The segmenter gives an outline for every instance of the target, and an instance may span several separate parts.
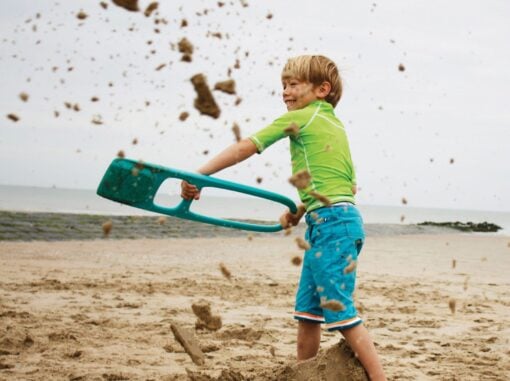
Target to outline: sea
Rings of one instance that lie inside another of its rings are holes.
[[[97,195],[95,190],[83,189],[48,188],[7,185],[0,185],[0,210],[7,211],[38,212],[68,213],[110,215],[155,215],[155,213],[110,201]],[[488,222],[496,224],[503,228],[497,234],[510,235],[510,212],[506,212],[428,208],[421,208],[404,205],[400,206],[370,205],[358,205],[366,224],[414,224],[426,221],[439,222]],[[288,208],[284,205],[255,197],[226,197],[211,195],[202,195],[202,199],[193,202],[190,209],[194,212],[214,217],[240,219],[249,219],[269,221],[277,221],[280,215]],[[171,207],[176,206],[183,200],[177,195],[156,194],[155,203],[162,206]]]

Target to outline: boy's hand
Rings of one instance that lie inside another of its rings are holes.
[[[200,198],[200,190],[194,185],[184,180],[181,183],[181,197],[186,200],[199,200]]]
[[[289,211],[285,212],[280,218],[280,223],[284,229],[291,227],[289,226],[294,226],[298,225],[299,222],[303,215],[305,214],[306,210],[305,206],[302,204],[300,204],[297,209],[297,212],[294,214]]]

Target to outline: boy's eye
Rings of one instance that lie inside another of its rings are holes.
[[[282,82],[282,86],[284,90],[288,87],[293,88],[299,85],[299,81],[295,80],[290,80],[292,81],[287,81],[283,83]]]

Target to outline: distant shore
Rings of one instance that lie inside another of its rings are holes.
[[[283,235],[283,232],[273,233],[255,233],[242,230],[225,228],[171,217],[151,216],[129,216],[78,214],[69,213],[23,212],[0,211],[0,241],[52,241],[110,239],[174,238],[199,238],[257,236]],[[433,226],[414,224],[365,224],[366,236],[383,236],[417,234],[463,234],[449,226]],[[294,229],[294,234],[304,234],[306,226],[302,223]],[[104,235],[103,224],[111,222],[111,229],[108,235]],[[274,224],[275,222],[264,221],[263,223]],[[253,220],[243,220],[253,222]]]

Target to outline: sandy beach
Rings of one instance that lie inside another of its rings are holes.
[[[292,363],[295,355],[295,322],[292,317],[295,288],[300,268],[292,263],[292,257],[303,254],[294,241],[296,235],[285,236],[281,234],[253,236],[242,237],[70,241],[48,242],[0,242],[0,380],[156,380],[221,379],[222,371],[233,371],[231,379],[260,380],[272,368]],[[503,235],[453,233],[449,234],[369,236],[358,264],[357,304],[378,348],[390,380],[508,380],[510,376],[510,277],[510,238]],[[205,364],[196,365],[176,340],[170,328],[172,322],[191,330],[205,355]],[[219,330],[195,329],[196,318],[191,305],[209,302],[212,314],[220,316],[222,325]],[[338,343],[340,335],[323,331],[322,349]],[[230,280],[220,270],[220,263],[231,272]]]

